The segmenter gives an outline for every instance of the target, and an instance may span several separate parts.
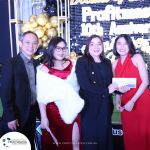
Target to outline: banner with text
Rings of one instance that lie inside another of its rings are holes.
[[[71,50],[75,52],[79,55],[83,52],[85,48],[85,44],[88,37],[93,34],[97,34],[103,37],[104,45],[105,56],[113,61],[115,57],[112,52],[114,41],[117,35],[122,34],[129,34],[131,37],[138,53],[140,53],[143,57],[147,66],[149,77],[150,80],[150,21],[150,0],[70,0],[70,19],[71,23],[70,28]]]

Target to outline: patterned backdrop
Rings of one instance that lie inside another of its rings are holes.
[[[77,55],[81,55],[83,50],[84,50],[86,41],[88,37],[92,34],[98,34],[103,37],[104,45],[105,56],[113,61],[115,58],[112,53],[113,44],[115,39],[117,35],[121,34],[129,34],[132,38],[137,51],[139,53],[142,55],[147,65],[148,74],[150,79],[150,22],[150,0],[94,0],[71,0],[70,3],[71,26],[70,27],[71,50],[77,53]]]

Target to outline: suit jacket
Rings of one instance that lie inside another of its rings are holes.
[[[12,120],[18,119],[19,121],[19,126],[22,127],[24,126],[28,118],[30,110],[31,98],[31,93],[30,86],[26,69],[24,63],[23,59],[21,57],[19,53],[18,55],[12,58],[5,61],[2,67],[1,80],[2,78],[1,87],[2,91],[1,98],[4,111],[4,114],[7,120],[7,122],[14,121]],[[36,74],[36,68],[39,64],[39,61],[33,59],[33,62],[35,74]]]
[[[84,57],[79,57],[81,58],[78,58],[76,66],[76,73],[78,81],[80,85],[80,89],[79,93],[82,99],[83,98],[85,100],[85,104],[84,108],[81,113],[81,117],[85,116],[92,119],[96,119],[98,115],[103,98],[107,98],[110,101],[112,101],[112,94],[109,94],[109,90],[108,87],[103,87],[102,83],[102,79],[100,73],[99,67],[94,63],[91,63],[88,59]],[[107,75],[107,82],[109,86],[112,82],[112,78],[113,76],[112,71],[111,64],[110,60],[106,59],[108,63],[101,62],[104,67]]]

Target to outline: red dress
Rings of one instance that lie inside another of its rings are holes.
[[[123,131],[124,140],[125,150],[150,150],[150,92],[148,88],[146,88],[144,92],[135,103],[132,111],[130,112],[124,110],[121,115]],[[136,88],[132,88],[131,90],[124,94],[122,94],[122,99],[121,106],[124,106],[134,95],[138,89],[141,83],[141,80],[140,75],[138,69],[133,63],[130,57],[132,56],[129,54],[128,54],[122,66],[121,61],[120,57],[119,59],[115,70],[116,77],[121,78],[119,77],[126,78],[135,78],[137,79],[136,84]]]
[[[76,121],[77,123],[79,128],[80,138],[80,143],[79,141],[80,146],[80,150],[82,150],[81,139],[81,128],[80,117],[79,113],[78,115],[72,124],[67,124],[62,120],[60,115],[59,112],[58,108],[55,104],[54,102],[47,104],[46,109],[47,115],[49,122],[49,127],[52,132],[58,141],[59,148],[57,146],[53,140],[49,132],[46,131],[48,130],[43,129],[42,134],[42,150],[73,150],[72,141],[72,136],[73,126]],[[53,68],[47,68],[49,69],[49,73],[54,75],[60,78],[65,79],[70,75],[71,71],[73,66],[71,60],[70,63],[66,68],[62,70],[58,70]],[[49,66],[47,64],[43,64],[47,67]],[[59,95],[59,90],[58,93]]]

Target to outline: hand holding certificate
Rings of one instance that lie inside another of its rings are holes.
[[[123,88],[121,87],[128,86],[130,88],[136,88],[136,78],[114,78],[113,77],[112,82],[115,82],[118,86],[118,88]]]

